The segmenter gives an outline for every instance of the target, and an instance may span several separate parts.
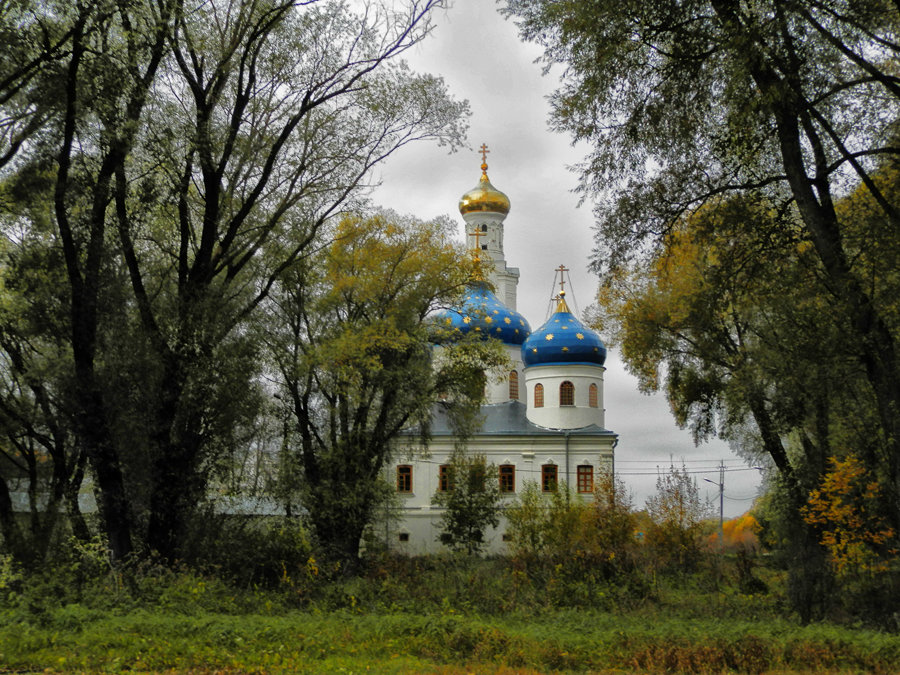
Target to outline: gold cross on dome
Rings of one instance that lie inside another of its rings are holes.
[[[555,271],[560,273],[560,291],[563,297],[565,295],[565,279],[564,274],[570,270],[561,264]]]
[[[481,167],[483,174],[483,179],[486,179],[486,174],[488,167],[486,160],[486,155],[490,152],[487,148],[486,144],[482,143],[480,150],[482,155],[482,163]]]
[[[479,226],[476,225],[472,232],[467,233],[471,236],[475,237],[476,241],[475,246],[473,250],[481,251],[480,238],[486,236],[486,233],[482,232]]]

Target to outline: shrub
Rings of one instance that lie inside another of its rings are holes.
[[[600,473],[593,499],[588,501],[570,493],[565,485],[561,485],[558,491],[549,495],[543,495],[535,483],[526,483],[517,504],[507,512],[511,542],[514,581],[517,596],[535,603],[542,598],[545,603],[557,606],[609,607],[646,598],[649,594],[649,586],[642,572],[636,564],[635,520],[629,496],[623,485],[610,474]]]
[[[668,472],[660,475],[656,485],[656,494],[647,499],[647,509],[650,519],[647,530],[645,541],[657,569],[669,572],[689,573],[696,569],[703,556],[703,525],[709,510],[708,505],[701,501],[696,483],[688,474],[685,468],[671,466]]]
[[[184,552],[184,563],[198,569],[212,571],[241,585],[250,586],[258,584],[271,587],[281,584],[285,578],[298,579],[307,577],[307,564],[314,552],[307,529],[299,518],[269,517],[206,513],[192,524],[192,536],[186,538],[189,542]]]

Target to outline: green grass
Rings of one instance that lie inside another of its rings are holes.
[[[0,626],[0,663],[6,669],[22,671],[99,672],[213,671],[283,673],[365,672],[376,673],[530,672],[594,672],[617,671],[708,673],[731,672],[894,672],[900,660],[900,636],[824,625],[799,626],[788,621],[731,620],[667,618],[664,611],[621,614],[580,610],[547,611],[538,615],[483,616],[435,614],[285,611],[277,615],[199,613],[190,615],[157,608],[112,612],[71,605],[42,615],[39,621],[12,620]]]
[[[524,579],[508,561],[455,558],[385,559],[370,564],[363,577],[328,581],[314,575],[292,580],[287,577],[268,590],[190,571],[148,566],[127,572],[82,573],[83,566],[61,566],[43,575],[26,575],[9,568],[0,591],[0,672],[387,673],[485,674],[606,672],[686,673],[892,673],[900,662],[900,635],[859,627],[824,623],[802,626],[789,615],[782,592],[783,572],[761,569],[768,592],[744,595],[722,570],[679,577],[661,577],[627,588],[613,584],[588,586],[575,574],[553,576],[540,584]]]

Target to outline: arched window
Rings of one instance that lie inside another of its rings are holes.
[[[598,389],[597,385],[592,383],[589,388],[589,406],[593,408],[598,408]]]
[[[560,386],[560,406],[574,406],[575,387],[570,381],[564,381]]]
[[[539,383],[534,386],[534,408],[540,408],[544,406],[544,392],[542,384]]]
[[[519,380],[517,371],[510,371],[509,380],[509,400],[519,400]]]

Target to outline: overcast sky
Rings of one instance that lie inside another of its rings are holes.
[[[547,98],[558,83],[555,72],[542,77],[538,47],[520,42],[515,24],[499,15],[492,0],[454,0],[452,8],[437,15],[434,33],[407,57],[414,69],[443,76],[454,98],[469,100],[472,112],[468,139],[469,147],[452,154],[434,144],[415,144],[395,153],[381,169],[382,185],[373,196],[377,204],[425,219],[447,213],[459,223],[459,239],[463,239],[463,222],[456,208],[461,195],[479,182],[481,157],[476,148],[487,143],[490,182],[509,197],[512,207],[505,223],[504,250],[507,264],[521,269],[517,308],[536,329],[547,319],[555,268],[562,264],[571,269],[573,287],[566,290],[580,312],[592,303],[597,281],[587,269],[589,253],[594,247],[593,217],[589,203],[578,207],[578,196],[573,193],[578,177],[567,168],[582,160],[584,151],[572,146],[568,137],[549,131]],[[666,469],[671,459],[693,471],[712,469],[721,459],[734,470],[747,466],[720,440],[695,447],[688,431],[677,429],[663,395],[646,396],[638,392],[636,379],[625,371],[615,348],[610,348],[605,377],[606,426],[621,437],[616,452],[616,472],[633,492],[635,505],[641,509],[647,496],[654,492],[656,466]],[[725,474],[725,516],[734,517],[749,509],[760,481],[756,470],[735,470]],[[702,495],[712,498],[718,510],[718,487],[702,481],[706,478],[718,482],[718,471],[696,474]]]

